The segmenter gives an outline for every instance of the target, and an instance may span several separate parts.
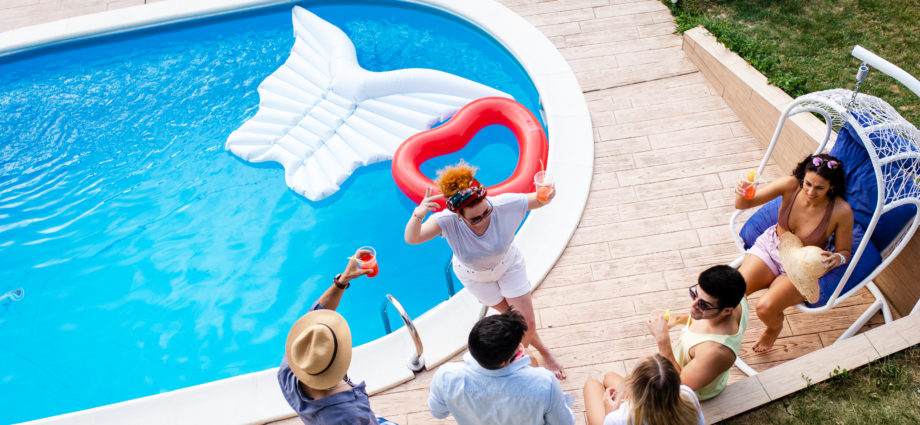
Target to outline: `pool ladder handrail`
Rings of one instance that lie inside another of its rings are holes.
[[[415,345],[416,353],[411,356],[407,364],[410,370],[416,373],[420,372],[425,367],[425,363],[423,355],[423,345],[417,330],[411,318],[398,300],[392,294],[386,294],[381,310],[381,315],[385,328],[386,334],[390,334],[392,330],[387,313],[387,307],[391,303],[400,316],[406,327]]]

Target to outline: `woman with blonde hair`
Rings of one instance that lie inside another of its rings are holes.
[[[584,395],[587,425],[704,425],[705,421],[700,408],[699,400],[691,388],[680,383],[680,374],[670,361],[657,353],[644,358],[627,378],[612,372],[606,374],[603,383],[590,378],[584,385]]]
[[[513,242],[515,233],[529,211],[549,203],[555,195],[555,190],[549,193],[545,201],[539,201],[536,194],[509,193],[486,197],[487,189],[474,178],[476,169],[462,161],[458,164],[438,171],[439,176],[436,182],[442,194],[432,195],[430,186],[421,202],[414,210],[406,226],[405,239],[408,244],[420,244],[440,235],[446,239],[453,252],[452,268],[463,285],[482,303],[500,312],[512,307],[523,315],[528,327],[523,340],[524,346],[532,345],[542,356],[544,365],[560,379],[565,379],[564,370],[536,333],[533,303],[530,294],[531,285],[527,277],[523,257]],[[443,196],[448,208],[425,219],[426,214],[439,208],[436,200]]]

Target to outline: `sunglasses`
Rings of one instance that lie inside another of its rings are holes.
[[[487,209],[480,215],[467,219],[464,216],[464,219],[473,225],[478,224],[486,218],[491,214],[493,210],[493,206],[487,198],[488,205]]]
[[[714,306],[710,303],[704,300],[700,299],[698,293],[694,288],[698,286],[698,284],[689,287],[689,294],[691,298],[694,302],[697,302],[699,306],[702,311],[706,311],[719,309],[721,307]]]
[[[812,163],[815,167],[819,167],[825,164],[827,168],[832,170],[837,168],[839,162],[835,160],[826,160],[820,157],[812,157]]]

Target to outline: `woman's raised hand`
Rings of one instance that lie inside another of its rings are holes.
[[[426,189],[425,196],[417,207],[413,210],[413,216],[420,220],[424,220],[425,215],[429,212],[437,210],[439,206],[435,200],[443,198],[443,194],[431,195],[432,189],[429,185]]]
[[[743,178],[739,178],[736,183],[735,188],[735,194],[742,197],[745,195],[746,189],[750,183],[750,182]]]

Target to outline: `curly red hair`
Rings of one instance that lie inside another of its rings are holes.
[[[469,187],[477,168],[471,166],[462,159],[459,163],[453,166],[449,166],[437,171],[439,177],[435,182],[438,186],[441,193],[446,197],[452,196],[461,190]]]

